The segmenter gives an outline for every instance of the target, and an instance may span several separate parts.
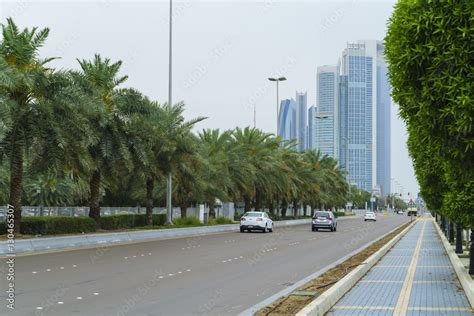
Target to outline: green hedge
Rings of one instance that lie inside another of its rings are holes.
[[[89,232],[95,232],[96,225],[94,220],[88,217],[54,217],[44,216],[42,217],[23,217],[21,222],[20,229],[21,234],[32,235],[47,235]],[[3,235],[7,233],[6,222],[0,222],[0,234]]]
[[[101,216],[100,225],[101,229],[109,230],[122,229],[132,228],[146,226],[146,214],[140,214],[136,215],[134,214],[126,214],[122,215]],[[166,218],[166,214],[153,214],[153,226],[161,226],[165,224]]]

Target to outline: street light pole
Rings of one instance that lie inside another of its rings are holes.
[[[168,105],[171,106],[172,104],[172,0],[170,0],[169,7],[170,11],[169,12],[169,74]],[[168,174],[167,185],[167,194],[166,198],[167,210],[166,225],[173,225],[172,218],[172,175],[170,170]]]
[[[284,76],[277,78],[271,78],[273,77],[268,78],[269,81],[273,81],[276,82],[276,135],[278,135],[278,129],[279,111],[279,82],[281,81],[285,81],[287,80]]]

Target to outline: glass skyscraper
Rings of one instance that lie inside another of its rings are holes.
[[[296,122],[296,112],[297,108],[295,100],[291,99],[286,99],[281,101],[280,105],[278,123],[278,135],[282,137],[285,140],[292,140],[296,139],[297,135]]]
[[[373,164],[374,154],[374,136],[373,125],[374,103],[373,99],[374,95],[373,86],[373,58],[367,54],[365,44],[361,43],[348,44],[342,55],[340,66],[341,76],[346,76],[347,80],[342,80],[339,86],[342,91],[347,91],[347,99],[343,99],[339,104],[341,116],[340,124],[344,126],[344,132],[340,135],[341,148],[345,148],[345,167],[348,172],[349,183],[355,183],[358,187],[371,192],[375,181],[375,172]]]
[[[316,146],[317,128],[317,121],[316,117],[317,113],[316,105],[315,107],[314,105],[309,108],[308,113],[308,130],[307,149],[313,150],[317,148]]]
[[[296,108],[297,106],[296,115],[296,126],[297,140],[298,144],[297,147],[298,151],[302,151],[306,150],[307,118],[307,92],[296,92]]]
[[[320,150],[323,155],[327,155],[336,159],[339,159],[339,118],[338,103],[339,93],[338,78],[339,76],[337,66],[322,66],[317,68],[317,87],[316,91],[317,101],[317,107],[316,122],[317,128],[316,147]]]

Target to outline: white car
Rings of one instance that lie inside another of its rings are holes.
[[[272,232],[273,230],[273,222],[270,218],[267,213],[263,212],[248,212],[243,214],[240,220],[240,232],[244,232],[246,230],[250,232],[252,230],[259,230],[266,234],[267,231]]]
[[[376,221],[376,216],[374,212],[366,212],[364,218],[365,221],[370,221],[368,220]]]

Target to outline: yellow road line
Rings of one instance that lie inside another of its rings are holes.
[[[401,316],[407,315],[409,301],[413,284],[418,258],[420,254],[423,237],[425,228],[426,222],[424,222],[415,248],[414,254],[411,261],[410,266],[408,270],[394,311],[394,315]]]

